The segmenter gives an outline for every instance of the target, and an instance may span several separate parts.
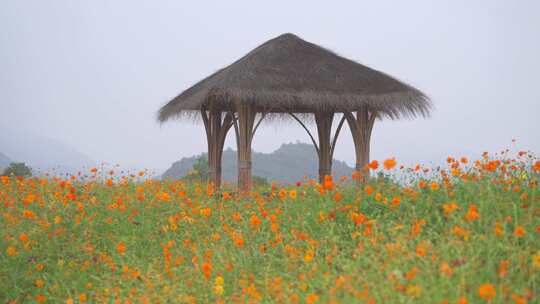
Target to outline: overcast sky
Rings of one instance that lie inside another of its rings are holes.
[[[174,160],[206,151],[206,142],[202,125],[173,121],[160,126],[156,121],[156,111],[166,102],[205,76],[229,64],[265,41],[286,32],[292,32],[306,40],[321,45],[349,58],[392,75],[417,87],[432,98],[436,109],[430,118],[405,121],[381,121],[376,123],[372,140],[372,158],[381,159],[391,156],[412,163],[433,161],[448,156],[474,155],[486,151],[496,151],[509,146],[514,137],[519,148],[540,152],[540,1],[328,1],[133,1],[103,0],[81,1],[41,1],[3,0],[0,14],[0,132],[12,132],[15,128],[50,137],[69,144],[98,162],[105,161],[129,166],[166,169]],[[299,140],[310,142],[302,128],[293,122],[282,125],[263,125],[253,142],[253,150],[265,152],[273,151],[283,143]],[[349,132],[343,132],[336,148],[336,158],[354,164],[354,149]],[[234,133],[230,132],[226,145],[234,148]]]

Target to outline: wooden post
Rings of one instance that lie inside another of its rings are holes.
[[[318,135],[319,149],[319,182],[322,184],[326,175],[331,175],[332,162],[331,149],[331,131],[334,113],[315,113],[315,120],[317,128]]]
[[[227,113],[223,119],[223,111],[214,110],[206,111],[206,109],[202,109],[201,113],[205,127],[208,147],[208,159],[209,181],[217,188],[219,188],[221,184],[221,165],[224,142],[228,131],[232,125],[232,117],[230,113]]]
[[[344,115],[346,118],[351,131],[355,147],[356,161],[356,170],[363,173],[366,165],[370,162],[370,140],[374,123],[377,116],[376,112],[371,112],[366,107],[356,112],[356,118],[352,112],[345,112]]]
[[[319,182],[323,183],[326,175],[332,175],[332,164],[334,152],[338,137],[343,124],[345,120],[345,116],[343,116],[338,125],[333,137],[332,134],[332,125],[334,117],[334,112],[320,112],[315,114],[315,120],[317,127],[319,144],[317,149],[319,154]]]
[[[240,192],[250,192],[252,185],[252,177],[251,146],[253,136],[255,132],[254,125],[256,112],[252,105],[244,103],[236,103],[236,109],[237,117],[233,117],[237,141],[238,161],[238,185]],[[261,121],[256,125],[258,126]]]
[[[339,134],[345,120],[345,116],[344,115],[339,123],[333,138],[331,132],[334,115],[334,112],[317,112],[315,115],[315,119],[318,135],[318,143],[304,123],[295,115],[293,113],[289,113],[305,130],[309,135],[316,150],[319,160],[319,182],[323,184],[325,175],[331,175],[332,163],[334,151]]]

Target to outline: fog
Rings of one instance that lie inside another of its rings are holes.
[[[372,139],[372,159],[383,159],[391,156],[408,163],[428,163],[445,159],[448,155],[473,157],[484,151],[495,152],[512,145],[512,139],[516,139],[516,148],[540,151],[540,76],[540,1],[342,1],[273,1],[262,3],[251,1],[40,1],[2,1],[0,13],[0,131],[5,135],[26,133],[40,135],[63,142],[97,162],[117,163],[129,167],[166,169],[174,160],[206,151],[206,141],[202,125],[191,122],[173,121],[160,125],[155,118],[158,109],[175,96],[209,74],[231,63],[265,41],[286,32],[290,32],[368,66],[385,72],[418,88],[431,97],[435,107],[431,117],[424,119],[376,122]],[[263,124],[253,142],[253,150],[267,152],[275,150],[284,142],[297,141],[310,142],[304,130],[294,122],[275,124]],[[334,157],[354,164],[354,147],[348,129],[343,128]],[[234,131],[227,138],[226,146],[235,148]]]

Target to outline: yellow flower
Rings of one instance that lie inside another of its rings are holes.
[[[292,199],[296,199],[297,197],[297,191],[295,190],[290,190],[289,193],[289,197]]]
[[[532,260],[534,268],[539,269],[540,271],[540,250],[533,256]]]
[[[411,296],[416,297],[420,296],[422,290],[420,286],[416,285],[409,285],[408,287],[407,285],[406,293]]]
[[[308,250],[305,255],[304,257],[304,261],[307,263],[311,262],[312,261],[315,254],[312,250]]]
[[[224,287],[221,285],[215,285],[213,288],[214,293],[217,295],[222,295],[224,292]]]
[[[215,285],[222,285],[224,284],[224,280],[223,277],[219,276],[218,275],[215,279]]]

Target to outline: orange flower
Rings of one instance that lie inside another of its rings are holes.
[[[199,210],[199,214],[202,216],[209,217],[212,215],[212,209],[208,207],[207,208],[203,208]]]
[[[26,218],[31,219],[35,219],[36,217],[35,213],[29,210],[24,210],[23,212],[23,216]]]
[[[467,215],[466,213],[465,217],[467,220],[467,221],[471,222],[480,218],[480,215],[476,206],[477,205],[472,204],[470,206],[469,204]]]
[[[306,302],[307,304],[311,304],[315,303],[319,300],[319,296],[317,294],[313,293],[309,294],[306,298]]]
[[[375,199],[377,201],[381,201],[382,197],[382,195],[379,191],[377,194],[376,192]]]
[[[47,300],[46,296],[45,296],[41,294],[37,294],[35,298],[36,302],[41,303],[45,302]]]
[[[504,232],[504,230],[502,224],[498,221],[495,223],[494,232],[496,236],[501,236]]]
[[[27,242],[29,239],[28,235],[24,233],[19,236],[20,241],[25,242]]]
[[[453,270],[449,264],[445,262],[442,262],[439,267],[439,269],[440,273],[448,277],[451,277],[453,273]]]
[[[333,197],[335,202],[338,203],[341,201],[342,196],[341,196],[340,192],[335,192],[334,197]]]
[[[522,226],[517,226],[514,231],[514,235],[517,237],[523,237],[525,235],[526,231],[524,227]]]
[[[515,293],[512,293],[511,298],[514,302],[516,304],[527,304],[528,302],[527,297],[519,295]]]
[[[394,206],[398,206],[400,203],[400,198],[398,197],[393,197],[392,200],[392,205]]]
[[[460,162],[464,164],[467,164],[468,163],[468,159],[465,157],[461,157]]]
[[[333,177],[331,175],[327,175],[324,177],[324,181],[323,186],[325,190],[332,190],[333,188]]]
[[[509,265],[509,261],[507,260],[501,260],[499,265],[498,272],[500,278],[504,278],[507,274]]]
[[[112,178],[111,180],[110,178],[106,180],[106,185],[109,186],[113,186],[113,183],[114,185]]]
[[[97,172],[97,168],[95,167],[94,167],[90,169],[90,172],[94,174]]]
[[[439,185],[435,182],[431,182],[430,185],[431,190],[435,190],[434,191],[438,189],[439,189]]]
[[[355,224],[356,226],[360,225],[365,222],[367,218],[366,217],[364,214],[360,213],[355,213],[353,212],[351,216],[351,218]]]
[[[426,225],[426,221],[423,219],[419,220],[417,220],[413,222],[411,229],[411,235],[416,236],[417,236],[421,233],[422,229],[422,226]]]
[[[409,281],[413,280],[416,276],[418,272],[418,268],[417,267],[413,267],[405,274],[405,278]]]
[[[212,270],[212,264],[208,263],[203,263],[201,267],[202,270],[204,275],[207,279],[210,278]]]
[[[289,193],[289,197],[292,199],[296,199],[297,197],[297,191],[293,189],[294,190],[290,190]]]
[[[535,162],[533,167],[535,171],[540,171],[540,160],[539,160]]]
[[[240,248],[244,246],[244,241],[242,237],[243,236],[237,235],[235,235],[234,238],[234,242],[236,246]]]
[[[29,194],[25,197],[24,202],[26,205],[30,204],[35,201],[36,197],[34,194]]]
[[[255,229],[256,228],[260,226],[262,222],[261,221],[257,216],[258,215],[252,215],[250,219],[251,227],[252,225]]]
[[[445,215],[446,216],[450,215],[453,212],[458,209],[458,206],[456,202],[449,202],[451,203],[443,204],[443,208]]]
[[[397,164],[397,163],[395,158],[387,159],[383,162],[384,169],[389,170],[393,169]]]
[[[231,196],[229,192],[225,191],[224,191],[222,195],[224,200],[228,200]]]
[[[355,169],[352,173],[352,178],[353,180],[357,180],[361,179],[362,175],[362,173],[360,171],[356,170]]]
[[[494,286],[491,284],[487,283],[482,285],[478,288],[478,293],[481,298],[487,301],[490,301],[494,299],[496,295],[496,291]]]
[[[121,243],[118,243],[116,247],[116,251],[121,254],[124,254],[125,252],[125,248],[126,250],[124,243],[120,242]]]
[[[7,255],[9,256],[13,256],[17,254],[17,249],[14,247],[11,246],[7,248],[6,251]]]
[[[240,213],[238,212],[234,212],[232,215],[232,217],[233,221],[238,222],[242,221],[242,217]]]
[[[167,202],[171,201],[170,200],[170,195],[166,192],[162,192],[159,196],[160,200]]]
[[[416,248],[416,252],[417,256],[422,257],[424,257],[426,254],[426,250],[424,246],[422,245],[418,245]]]
[[[418,183],[419,190],[420,189],[424,189],[426,186],[426,184],[424,180],[420,180]]]
[[[371,161],[368,165],[369,168],[373,170],[377,170],[379,166],[379,164],[377,160],[372,160],[374,161]]]
[[[371,186],[367,185],[364,189],[364,191],[367,195],[371,195],[374,191],[374,190]]]

